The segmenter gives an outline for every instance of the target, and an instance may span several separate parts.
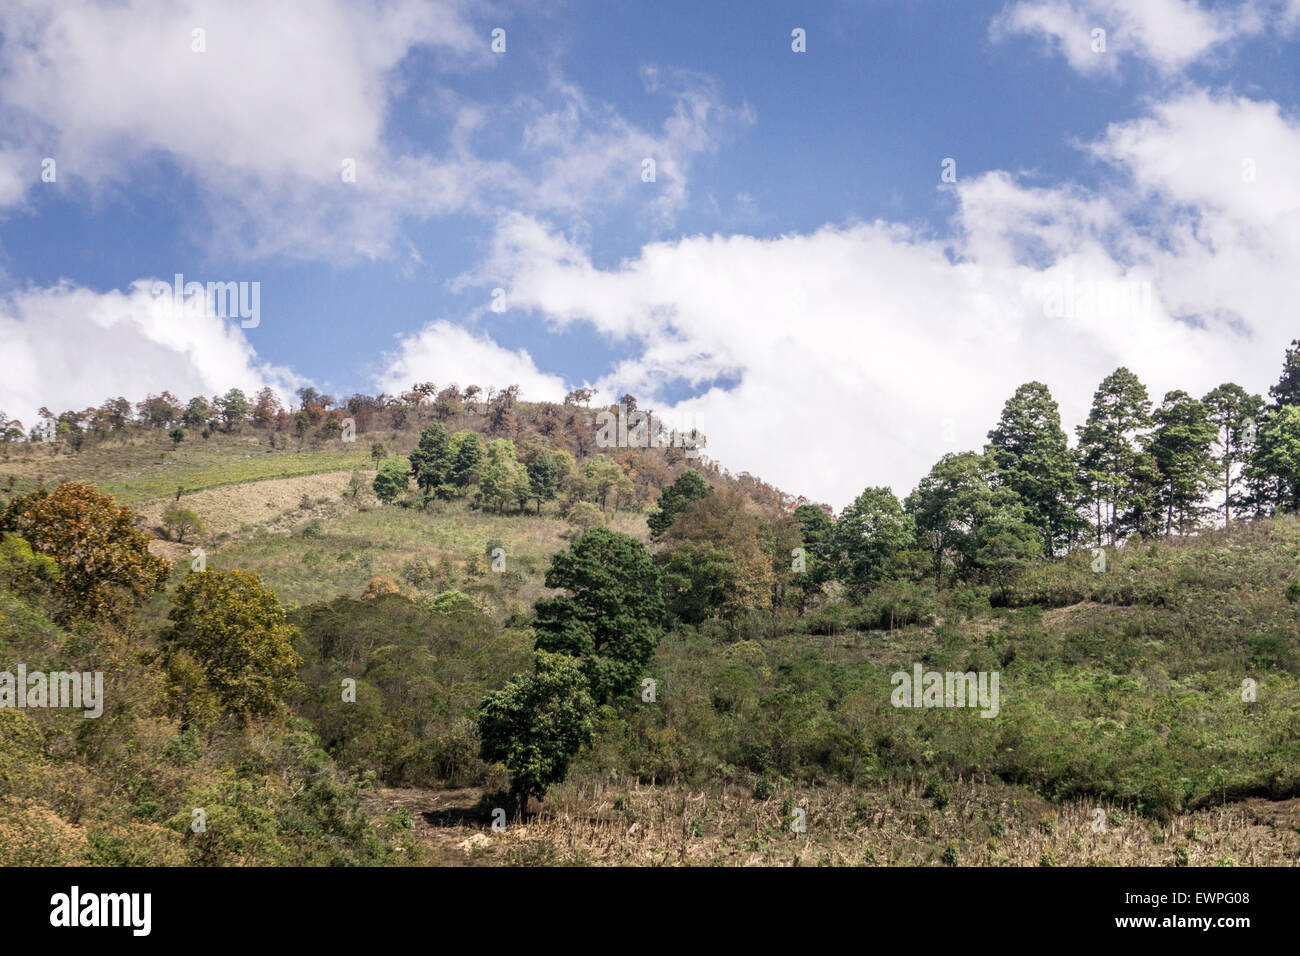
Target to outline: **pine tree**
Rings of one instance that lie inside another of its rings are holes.
[[[1079,530],[1081,522],[1073,507],[1078,495],[1076,461],[1060,422],[1059,409],[1047,386],[1038,381],[1021,385],[1005,405],[999,423],[989,434],[989,453],[997,471],[997,482],[1015,492],[1024,503],[1028,522],[1041,531],[1045,553],[1054,553],[1058,547],[1067,546]]]
[[[1248,459],[1262,413],[1263,401],[1259,395],[1250,395],[1240,386],[1233,383],[1224,383],[1208,393],[1201,401],[1206,406],[1208,420],[1217,430],[1216,441],[1220,450],[1217,457],[1224,495],[1223,508],[1225,524],[1231,521],[1233,505],[1243,506],[1245,501],[1233,493],[1241,480],[1241,469]]]
[[[1285,354],[1282,372],[1278,383],[1269,389],[1269,394],[1275,407],[1290,405],[1300,406],[1300,338],[1292,341]]]
[[[1120,516],[1136,504],[1133,493],[1138,487],[1133,476],[1138,464],[1138,441],[1151,425],[1151,404],[1146,388],[1133,372],[1122,366],[1104,379],[1095,393],[1087,421],[1077,428],[1081,471],[1087,497],[1095,513],[1098,545],[1102,543],[1103,533],[1113,543],[1120,535]]]
[[[460,431],[451,437],[450,444],[452,459],[450,471],[450,482],[462,491],[479,479],[479,474],[484,458],[482,442],[476,433],[469,431]]]
[[[1180,389],[1166,393],[1161,406],[1154,414],[1155,429],[1149,438],[1148,449],[1156,461],[1160,476],[1160,503],[1165,512],[1164,530],[1166,535],[1172,533],[1176,518],[1179,533],[1184,534],[1193,529],[1202,513],[1201,504],[1216,485],[1217,463],[1212,452],[1217,430],[1209,420],[1207,407]]]

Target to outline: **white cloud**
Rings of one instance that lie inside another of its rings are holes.
[[[1022,381],[1044,380],[1060,402],[1067,429],[1082,421],[1099,379],[1123,363],[1139,373],[1157,401],[1170,388],[1201,394],[1227,379],[1261,391],[1275,379],[1284,346],[1297,333],[1289,305],[1300,296],[1300,192],[1284,171],[1300,166],[1300,125],[1269,104],[1197,93],[1157,106],[1147,118],[1112,127],[1092,151],[1117,167],[1118,185],[1103,196],[1075,187],[1028,189],[1003,172],[959,184],[955,235],[948,243],[881,220],[764,240],[745,236],[698,236],[647,245],[638,257],[610,269],[597,269],[583,247],[529,216],[504,219],[489,259],[470,280],[507,276],[511,308],[533,309],[558,329],[585,322],[634,354],[596,383],[606,395],[629,389],[646,404],[669,411],[661,397],[685,381],[705,392],[671,410],[694,418],[709,437],[709,452],[731,468],[752,471],[788,490],[844,505],[867,484],[889,484],[904,495],[944,451],[981,447],[1005,400]],[[1260,179],[1243,184],[1239,153],[1257,157]],[[1108,306],[1103,292],[1125,295]]]
[[[471,384],[499,387],[518,384],[523,396],[532,401],[561,401],[568,390],[562,377],[539,372],[528,351],[503,348],[484,335],[478,335],[444,320],[438,320],[427,325],[418,332],[400,337],[396,349],[387,357],[386,368],[373,380],[376,389],[389,394],[402,394],[416,382],[433,381],[440,387],[456,382],[463,388]]]
[[[1131,56],[1148,62],[1162,73],[1173,74],[1210,55],[1237,39],[1259,34],[1267,23],[1286,28],[1289,15],[1278,0],[1244,0],[1231,6],[1204,7],[1195,0],[1024,0],[1013,4],[992,22],[991,33],[996,40],[1013,34],[1042,35],[1050,46],[1063,54],[1073,69],[1087,73],[1114,73],[1120,60]],[[1105,30],[1105,52],[1094,48],[1093,30]]]
[[[287,400],[304,380],[289,370],[260,361],[237,322],[189,308],[174,313],[151,294],[152,281],[141,279],[125,291],[113,290],[101,293],[69,283],[17,292],[0,301],[0,341],[4,342],[6,372],[0,379],[0,408],[32,428],[39,406],[50,406],[53,411],[78,410],[121,395],[134,402],[166,388],[183,399],[241,388],[249,395],[267,384]]]
[[[359,4],[341,0],[286,0],[272,4],[209,0],[102,2],[28,0],[0,6],[0,206],[16,204],[40,176],[33,149],[56,158],[63,190],[123,190],[155,172],[159,163],[173,164],[198,186],[199,205],[187,219],[196,236],[246,258],[280,253],[299,258],[377,258],[399,253],[402,221],[462,212],[488,214],[507,204],[541,213],[596,209],[629,196],[645,155],[658,159],[660,180],[652,211],[662,221],[685,202],[685,178],[693,157],[712,149],[722,131],[749,119],[748,111],[726,108],[707,77],[651,74],[648,83],[673,104],[661,130],[646,130],[558,79],[517,102],[497,109],[464,100],[444,88],[449,73],[496,67],[486,28],[473,25],[461,0],[392,0]],[[428,52],[417,98],[449,126],[445,144],[433,149],[397,147],[387,128],[391,108],[407,80],[399,66],[416,50]],[[478,140],[500,142],[501,128],[524,128],[524,149],[506,157],[480,153]],[[344,160],[355,162],[355,182],[343,181]],[[195,29],[202,29],[205,52],[193,50]]]

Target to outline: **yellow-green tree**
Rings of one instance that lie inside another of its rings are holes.
[[[274,592],[264,586],[259,575],[242,570],[208,571],[189,574],[177,590],[169,617],[171,625],[163,635],[169,665],[192,659],[202,672],[202,681],[225,710],[242,723],[253,717],[273,716],[281,711],[283,698],[294,684],[296,668],[303,662],[293,646],[299,631],[287,622],[286,614]]]
[[[149,537],[135,528],[135,514],[85,483],[64,483],[51,492],[43,490],[13,499],[0,516],[0,534],[10,532],[26,540],[35,552],[51,557],[59,566],[59,579],[54,585],[56,619],[65,624],[109,615],[141,602],[164,587],[169,569],[166,561],[148,552]]]

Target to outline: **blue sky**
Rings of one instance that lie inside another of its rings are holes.
[[[10,4],[0,16],[0,338],[19,370],[0,390],[0,408],[32,425],[37,405],[63,409],[169,388],[181,396],[269,384],[286,393],[307,381],[332,394],[402,389],[415,380],[523,386],[524,397],[551,398],[587,382],[610,398],[626,389],[705,430],[720,461],[839,507],[869,483],[905,492],[943,451],[978,446],[1016,384],[1036,377],[1053,387],[1068,428],[1080,420],[1099,377],[1129,363],[1158,396],[1171,387],[1202,392],[1227,379],[1261,391],[1275,378],[1283,347],[1295,334],[1300,152],[1300,1],[1028,0],[1019,3],[475,4],[397,0],[381,3],[102,3]],[[262,314],[255,329],[216,316],[151,315],[150,282],[186,280],[259,282]],[[1146,284],[1154,305],[1141,315],[1111,314],[1082,302],[1066,316],[1044,314],[1044,288]],[[956,160],[956,183],[939,181],[944,158]],[[338,175],[345,158],[357,160],[355,184]],[[493,288],[505,289],[505,312],[489,309]],[[806,53],[792,50],[792,29],[806,31]],[[44,159],[56,161],[55,182],[41,181]],[[644,159],[655,159],[656,181],[642,182]],[[490,49],[496,28],[505,29],[505,53]]]

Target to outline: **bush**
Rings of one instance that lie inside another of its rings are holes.
[[[896,581],[882,585],[871,592],[854,618],[854,625],[860,629],[875,629],[890,630],[911,625],[932,625],[936,618],[936,608],[933,591],[928,587],[905,581]]]

